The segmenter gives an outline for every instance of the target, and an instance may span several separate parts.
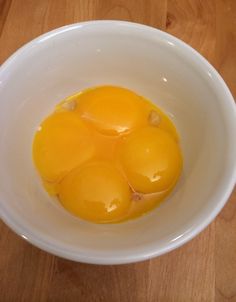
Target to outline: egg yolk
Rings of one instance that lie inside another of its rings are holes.
[[[121,161],[130,184],[135,191],[146,193],[162,192],[168,190],[176,181],[180,173],[182,161],[180,149],[177,143],[167,132],[156,127],[149,126],[135,131],[126,138],[121,148]]]
[[[59,181],[69,172],[75,167],[83,163],[93,156],[95,149],[92,141],[90,137],[90,132],[79,117],[72,112],[65,111],[63,112],[57,112],[48,117],[39,127],[34,139],[33,152],[34,161],[40,174],[46,181],[50,182]]]
[[[163,201],[173,189],[181,173],[182,167],[182,158],[177,131],[174,125],[166,114],[159,108],[143,97],[125,88],[110,86],[102,86],[88,89],[71,96],[60,102],[52,113],[39,126],[33,141],[33,160],[42,180],[43,186],[50,196],[55,196],[66,210],[83,219],[97,223],[115,223],[138,217],[151,210]]]
[[[131,203],[130,196],[130,189],[128,184],[117,169],[110,164],[103,162],[93,162],[73,170],[61,183],[59,191],[59,197],[62,204],[68,211],[82,218],[96,222],[108,222],[121,219],[125,214]]]
[[[89,89],[80,95],[79,94],[77,111],[83,119],[87,120],[91,123],[101,132],[105,134],[112,135],[117,135],[122,133],[126,133],[142,124],[143,120],[142,107],[141,97],[130,91],[124,88],[115,87],[109,86],[104,86],[93,89]]]

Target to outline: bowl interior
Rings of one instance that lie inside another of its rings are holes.
[[[82,261],[100,263],[116,263],[133,261],[160,254],[179,244],[181,238],[191,237],[195,231],[203,226],[205,221],[223,205],[222,201],[228,181],[232,175],[233,147],[231,142],[232,134],[229,130],[232,122],[228,117],[231,109],[224,103],[225,93],[218,77],[205,61],[192,50],[177,40],[161,32],[145,27],[119,23],[94,22],[70,26],[47,34],[30,43],[5,64],[0,71],[0,203],[4,218],[13,228],[39,246],[64,257]],[[104,84],[110,84],[126,87],[150,99],[164,110],[175,123],[180,134],[184,160],[184,169],[181,179],[172,195],[159,207],[141,218],[123,223],[111,225],[97,225],[75,218],[66,212],[56,201],[49,198],[42,187],[38,176],[33,165],[31,148],[33,136],[38,125],[61,99],[85,88]]]

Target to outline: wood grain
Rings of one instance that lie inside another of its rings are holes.
[[[6,20],[6,17],[7,19],[9,8],[10,10],[11,1],[8,1],[0,0],[0,14],[1,12],[0,18],[1,16],[0,21],[0,37]]]
[[[98,266],[75,263],[48,254],[32,246],[17,236],[6,226],[0,221],[0,302],[17,301],[45,301],[114,302],[119,301],[126,302],[187,302],[192,301],[221,302],[236,301],[236,192],[234,192],[226,206],[216,220],[196,238],[184,246],[168,254],[152,260],[130,265],[114,266]],[[236,98],[236,0],[141,0],[36,0],[0,0],[0,63],[23,44],[44,32],[63,25],[86,20],[103,19],[112,19],[127,20],[147,24],[166,31],[178,37],[191,45],[206,57],[221,74]]]

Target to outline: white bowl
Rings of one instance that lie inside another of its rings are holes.
[[[40,248],[56,255],[81,262],[104,264],[118,264],[139,261],[163,254],[183,244],[195,236],[211,222],[225,204],[233,188],[236,178],[236,114],[234,101],[225,83],[216,71],[206,60],[190,47],[168,34],[146,26],[127,22],[113,21],[95,21],[66,26],[45,34],[29,43],[12,55],[0,68],[0,214],[4,222],[18,234]],[[143,217],[120,224],[108,225],[93,224],[73,217],[69,214],[57,203],[51,200],[43,188],[33,165],[31,150],[33,136],[39,123],[53,108],[63,98],[87,87],[105,84],[124,86],[148,98],[164,109],[174,122],[180,134],[184,160],[184,169],[182,177],[175,191],[162,205]]]

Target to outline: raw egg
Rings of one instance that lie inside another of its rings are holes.
[[[182,169],[182,158],[178,135],[175,126],[163,111],[145,98],[125,88],[110,86],[102,86],[88,89],[68,97],[57,105],[54,110],[39,126],[33,141],[33,159],[42,181],[44,187],[50,196],[56,196],[63,207],[74,215],[86,220],[97,223],[115,223],[138,217],[154,208],[171,192],[178,180]]]
[[[109,135],[116,135],[126,133],[136,128],[143,123],[144,119],[142,112],[142,100],[140,97],[129,90],[124,88],[109,86],[102,86],[95,89],[89,89],[79,95],[78,104],[76,110],[82,118],[88,121],[100,132]]]
[[[136,130],[125,139],[121,148],[121,161],[125,172],[130,184],[135,191],[145,193],[152,193],[165,191],[171,188],[176,181],[180,173],[181,167],[181,154],[179,146],[169,133],[154,126],[148,126],[143,128]]]
[[[37,169],[44,180],[51,182],[55,182],[59,181],[76,166],[80,165],[92,157],[95,151],[95,147],[91,139],[89,130],[81,119],[74,112],[68,111],[64,111],[60,112],[56,112],[45,119],[38,129],[35,136],[33,148],[34,159]]]
[[[63,206],[72,213],[85,219],[97,222],[103,222],[120,219],[120,217],[124,216],[130,205],[131,201],[131,192],[127,182],[119,171],[112,165],[106,162],[91,162],[75,169],[62,180],[59,191],[59,197]]]

